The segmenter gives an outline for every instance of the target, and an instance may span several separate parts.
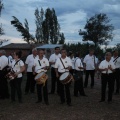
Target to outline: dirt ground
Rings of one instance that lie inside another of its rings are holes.
[[[36,92],[33,94],[24,95],[24,91],[26,79],[24,76],[24,79],[22,83],[23,97],[23,103],[18,103],[18,101],[17,101],[14,103],[10,103],[10,99],[6,100],[0,100],[0,120],[120,120],[120,95],[113,95],[113,102],[110,104],[107,103],[107,101],[102,103],[99,103],[100,97],[100,93],[101,81],[97,79],[95,79],[95,86],[92,90],[90,87],[90,79],[88,88],[85,88],[85,93],[89,96],[87,97],[81,97],[83,96],[75,97],[73,95],[73,84],[72,82],[71,86],[72,106],[70,106],[70,107],[65,104],[61,105],[60,103],[59,96],[56,94],[53,95],[49,94],[49,101],[50,105],[48,106],[44,104],[44,100],[42,103],[36,104],[37,98]],[[50,79],[48,82],[48,89],[50,92]]]

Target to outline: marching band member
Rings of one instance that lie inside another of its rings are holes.
[[[112,61],[113,61],[115,65],[114,77],[114,84],[115,84],[114,87],[116,85],[116,89],[115,94],[119,94],[120,84],[120,57],[118,56],[118,52],[116,49],[114,52],[113,50],[113,54]],[[114,90],[114,89],[113,88],[113,90]],[[116,82],[116,84],[115,83]]]
[[[21,88],[22,78],[22,72],[26,71],[25,70],[24,62],[20,59],[22,54],[22,52],[20,51],[16,52],[15,52],[13,56],[14,60],[12,61],[11,66],[12,70],[16,73],[14,73],[15,78],[14,79],[10,81],[11,91],[11,102],[14,102],[15,100],[15,96],[16,90],[17,92],[19,103],[22,103],[22,92]]]
[[[34,79],[35,75],[33,75],[32,67],[33,67],[35,57],[36,58],[38,58],[37,51],[37,49],[35,48],[32,49],[32,54],[28,55],[26,59],[25,63],[27,70],[27,78],[25,90],[25,94],[28,94],[29,90],[31,93],[34,93],[35,87],[35,80]]]
[[[55,64],[56,77],[58,77],[59,79],[60,75],[61,75],[65,72],[67,71],[67,72],[72,68],[72,64],[70,58],[67,57],[67,53],[65,49],[62,49],[61,52],[61,57],[57,59],[56,63]],[[65,86],[65,89],[67,101],[68,106],[71,106],[71,98],[70,91],[69,86],[70,88],[70,83],[64,84],[62,84],[59,80],[59,89],[61,102],[62,105],[65,101],[65,97],[64,88]]]
[[[9,98],[8,87],[7,79],[5,77],[6,73],[2,70],[8,65],[8,58],[4,55],[7,53],[3,50],[0,50],[0,99],[2,99]]]
[[[86,88],[88,84],[88,83],[89,73],[91,77],[91,88],[95,87],[94,86],[94,78],[95,72],[97,61],[97,60],[94,54],[94,50],[92,48],[89,52],[89,54],[85,56],[85,57],[83,61],[85,68],[85,78],[84,87]]]
[[[75,82],[74,83],[74,96],[78,97],[78,91],[81,96],[86,96],[84,91],[83,84],[83,72],[84,68],[82,62],[80,58],[80,52],[78,52],[76,53],[75,64],[74,62],[75,66],[75,73],[73,74],[76,74],[77,78],[76,76],[77,79],[74,78]]]
[[[44,51],[43,50],[39,50],[38,54],[39,58],[36,58],[34,61],[34,65],[33,69],[35,73],[45,72],[46,73],[49,67],[49,63],[48,59],[44,57]],[[49,105],[48,98],[48,91],[47,86],[47,82],[46,80],[45,85],[41,84],[37,84],[37,91],[38,101],[35,103],[39,103],[42,102],[42,90],[40,89],[43,89],[43,94],[44,100],[46,105]]]
[[[112,100],[112,96],[114,83],[113,74],[115,67],[115,66],[112,60],[111,59],[111,53],[109,52],[107,52],[105,56],[105,60],[102,61],[99,66],[99,70],[102,72],[101,77],[102,82],[100,83],[102,84],[101,91],[101,98],[100,102],[104,102],[105,101],[106,87],[108,82],[108,102],[111,102]]]
[[[75,60],[73,52],[70,51],[69,53],[69,57],[71,61],[72,65],[72,70],[71,68],[70,72],[73,76],[74,68],[74,62]]]
[[[57,92],[59,95],[58,84],[58,80],[56,76],[55,69],[55,63],[57,59],[61,57],[60,50],[60,48],[59,47],[55,47],[55,53],[50,56],[49,60],[51,67],[51,92],[49,93],[54,94],[55,90],[55,84],[57,81]]]

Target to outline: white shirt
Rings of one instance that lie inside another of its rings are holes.
[[[46,72],[48,71],[41,68],[46,67],[50,66],[49,65],[49,62],[47,58],[43,57],[43,59],[41,60],[38,58],[34,59],[35,72],[38,73],[43,72],[41,71]],[[40,62],[40,63],[39,64],[39,62]]]
[[[11,55],[9,56],[8,57],[9,64],[8,65],[10,66],[12,62],[13,59]]]
[[[75,60],[74,56],[72,59],[69,57],[71,61],[72,65],[72,69],[74,69],[74,64]]]
[[[33,56],[33,54],[29,55],[28,55],[25,62],[28,66],[27,67],[27,72],[32,72],[32,68],[34,64],[34,59],[39,57],[38,56],[37,54],[37,56]]]
[[[55,53],[51,55],[49,59],[49,62],[56,62],[57,59],[61,57],[61,54],[56,55]],[[55,68],[55,64],[52,64],[51,67]]]
[[[58,72],[62,73],[66,71],[69,71],[68,69],[64,69],[70,66],[72,67],[72,64],[71,61],[69,57],[67,57],[64,59],[61,58],[62,61],[63,62],[63,64],[61,63],[60,58],[57,59],[56,63],[55,63],[55,68],[58,68]],[[64,66],[63,65],[64,64]],[[64,67],[65,66],[65,68]]]
[[[11,64],[11,66],[14,72],[19,72],[21,67],[24,66],[24,62],[21,60],[20,60],[17,62],[18,61],[13,60]],[[18,78],[22,77],[22,73],[19,73],[17,77]],[[16,65],[16,61],[17,63]]]
[[[1,70],[8,65],[8,58],[4,55],[3,54],[0,58],[0,70]]]
[[[120,68],[120,57],[118,57],[118,58],[116,57],[116,58],[113,57],[111,59],[114,63],[115,64],[115,68]],[[117,58],[117,59],[116,58]],[[116,60],[115,59],[116,59]],[[115,61],[114,60],[115,60]]]
[[[105,60],[104,60],[100,63],[99,68],[100,69],[102,69],[109,68],[107,67],[111,65],[112,69],[115,69],[115,66],[112,60],[109,61],[109,62]],[[113,72],[110,70],[109,69],[107,73],[108,73],[108,74]],[[106,71],[102,71],[102,73],[106,73]]]
[[[79,69],[78,67],[83,67],[83,66],[82,62],[80,58],[76,57],[75,60],[75,70],[79,71],[83,71],[83,69]]]
[[[94,70],[95,68],[95,64],[97,64],[97,59],[94,55],[90,56],[89,54],[87,55],[86,55],[83,61],[86,65],[86,70]],[[95,60],[94,61],[94,59],[95,59]],[[94,64],[94,62],[95,62],[95,63]]]

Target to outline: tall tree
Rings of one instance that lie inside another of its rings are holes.
[[[65,38],[63,33],[61,33],[60,36],[59,44],[64,44],[65,42]]]
[[[1,17],[1,12],[3,8],[4,4],[3,6],[2,0],[0,0],[0,15]]]
[[[36,29],[35,36],[38,44],[39,43],[43,43],[44,42],[43,39],[43,33],[42,26],[43,22],[44,12],[42,8],[41,9],[40,13],[38,9],[38,7],[35,11],[34,15],[35,14],[36,21],[35,19]]]
[[[25,41],[30,44],[30,43],[34,42],[35,43],[36,42],[34,37],[32,37],[34,36],[29,33],[29,26],[27,20],[28,19],[25,19],[24,26],[23,25],[14,15],[13,18],[14,20],[11,21],[11,23],[15,28],[16,26],[17,31],[21,33],[21,37],[22,35],[24,40]]]
[[[113,32],[114,28],[112,24],[110,24],[110,20],[106,14],[102,13],[98,14],[97,14],[92,17],[89,19],[88,19],[86,24],[84,28],[85,30],[86,31],[82,31],[80,28],[79,32],[80,33],[78,34],[83,36],[83,41],[87,41],[89,40],[94,42],[96,47],[98,44],[103,44],[108,40],[112,40],[113,38]]]
[[[46,42],[49,43],[55,44],[59,42],[58,41],[60,34],[60,26],[58,22],[56,14],[54,9],[51,10],[50,8],[47,8],[45,14],[45,20],[43,22],[43,36]]]
[[[0,16],[1,18],[1,14],[4,4],[3,6],[2,0],[0,0]],[[0,36],[4,34],[4,31],[2,27],[2,22],[0,25]]]

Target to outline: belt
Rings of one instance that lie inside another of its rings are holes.
[[[74,70],[76,71],[74,72],[84,72],[82,71]]]
[[[110,75],[114,73],[112,73],[102,73],[102,75]]]

